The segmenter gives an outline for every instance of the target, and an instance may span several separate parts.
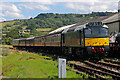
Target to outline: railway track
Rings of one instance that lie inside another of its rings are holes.
[[[98,62],[96,63],[94,62],[77,62],[73,63],[69,63],[71,67],[72,66],[74,65],[74,68],[76,72],[79,71],[85,72],[86,73],[90,75],[88,76],[93,76],[91,77],[96,76],[96,79],[99,79],[97,78],[104,80],[109,79],[107,78],[112,78],[117,80],[120,79],[120,74],[119,70],[120,68],[119,69],[117,68],[116,70],[116,67],[120,67],[118,66],[115,66],[114,64],[114,68],[112,64],[108,64],[104,63],[100,62],[102,63]],[[108,66],[103,66],[106,65]],[[112,66],[109,66],[110,65]]]
[[[106,68],[116,72],[120,72],[120,65],[107,62],[92,62],[100,66],[102,66]]]
[[[74,71],[78,74],[84,74],[84,72],[82,71],[77,70],[79,69],[73,69],[73,71]],[[98,80],[92,76],[88,75],[88,78],[94,80]],[[83,79],[85,79],[84,76]]]
[[[119,70],[115,70],[111,68],[113,67],[108,67],[108,65],[106,63],[107,67],[102,65],[91,62],[83,62],[86,64],[92,67],[93,68],[99,69],[105,72],[106,72],[120,76],[120,74]]]
[[[109,62],[115,64],[120,65],[120,61],[112,59],[104,59],[105,62]]]
[[[72,64],[69,65],[72,66],[74,65],[74,70],[72,70],[78,73],[82,73],[80,72],[89,74],[89,76],[87,76],[91,79],[93,79],[97,80],[97,78],[105,80],[104,76],[102,76],[98,74],[95,73],[95,70],[93,70],[90,68],[86,67],[82,65]],[[92,72],[91,73],[91,71],[92,71]]]

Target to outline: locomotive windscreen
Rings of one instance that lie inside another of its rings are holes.
[[[108,28],[107,27],[103,27],[102,23],[100,22],[90,22],[92,23],[88,23],[86,26],[88,27],[85,29],[85,37],[108,37]]]

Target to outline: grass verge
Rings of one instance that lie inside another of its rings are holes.
[[[30,53],[23,51],[19,51],[11,50],[11,52],[9,52],[13,54],[9,54],[8,53],[7,57],[3,57],[2,60],[2,70],[3,76],[5,76],[13,78],[58,78],[58,62],[56,61],[48,60],[44,59],[49,56],[44,56],[37,54]],[[85,78],[89,78],[88,77],[87,75],[77,74],[76,73],[76,72],[68,70],[67,71],[67,78],[83,78],[83,75]]]

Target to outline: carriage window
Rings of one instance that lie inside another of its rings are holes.
[[[91,29],[85,29],[85,35],[87,35],[91,34]]]

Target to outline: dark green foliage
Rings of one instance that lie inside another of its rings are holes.
[[[94,16],[104,16],[111,15],[111,12],[93,12],[89,15]]]
[[[8,25],[8,23],[5,27],[4,25],[5,28],[10,27],[13,25]]]
[[[14,39],[16,38],[17,40],[19,37],[19,29],[11,29],[10,32],[7,33],[6,37],[10,37]]]
[[[23,32],[22,36],[20,35],[19,30],[20,29],[12,29],[8,32],[7,32],[5,36],[2,36],[2,44],[4,44],[11,45],[12,43],[12,42],[13,39],[26,38],[30,36],[28,34],[24,34]]]
[[[2,38],[2,44],[4,44],[11,45],[12,43],[13,38],[4,36]]]
[[[20,22],[16,22],[12,25],[20,25],[22,23]]]

